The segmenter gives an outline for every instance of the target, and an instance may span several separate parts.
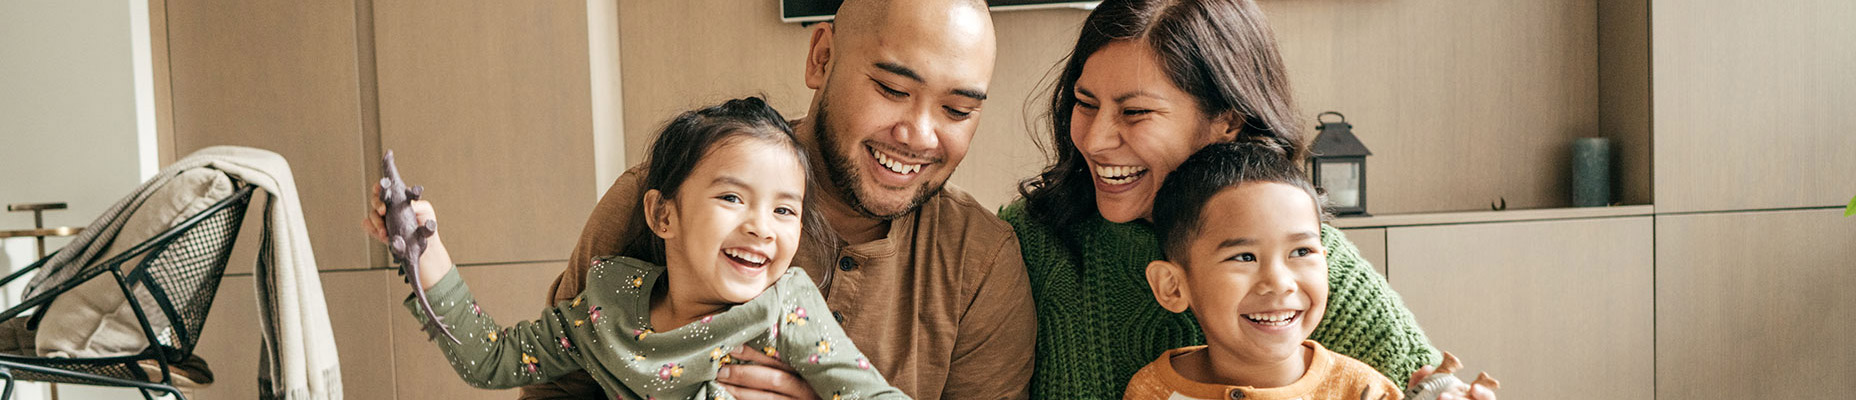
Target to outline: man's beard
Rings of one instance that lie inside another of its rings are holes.
[[[895,219],[916,209],[941,190],[945,182],[924,182],[919,185],[917,192],[907,206],[889,213],[878,213],[871,209],[864,199],[865,195],[862,184],[862,172],[850,151],[868,150],[859,145],[854,150],[841,147],[836,134],[830,123],[828,102],[829,92],[822,94],[818,109],[813,117],[813,134],[818,141],[828,177],[839,198],[843,199],[851,209],[865,217],[883,220]]]

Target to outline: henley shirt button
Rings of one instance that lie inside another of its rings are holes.
[[[857,267],[856,261],[852,258],[848,256],[840,257],[839,264],[838,262],[840,271],[851,271]]]
[[[1229,399],[1234,400],[1241,400],[1245,397],[1241,391],[1233,389],[1234,390],[1229,390],[1228,395]]]
[[[833,311],[832,314],[835,320],[840,323],[844,322],[845,320],[844,314],[838,311]]]

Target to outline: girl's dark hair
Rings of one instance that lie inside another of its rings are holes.
[[[1208,201],[1222,191],[1244,183],[1261,182],[1281,183],[1296,187],[1309,194],[1312,206],[1316,207],[1318,218],[1324,221],[1329,217],[1322,207],[1325,202],[1299,167],[1280,146],[1252,141],[1243,141],[1234,143],[1220,143],[1207,146],[1192,155],[1167,177],[1157,192],[1153,207],[1153,222],[1161,237],[1161,245],[1168,259],[1186,263],[1186,249],[1204,221],[1201,216]]]
[[[1049,145],[1039,144],[1054,160],[1047,169],[1021,183],[1019,190],[1032,217],[1060,231],[1096,214],[1091,176],[1085,159],[1070,138],[1071,112],[1076,103],[1074,88],[1088,58],[1110,42],[1139,40],[1150,47],[1173,85],[1194,97],[1204,114],[1214,118],[1229,115],[1243,126],[1236,140],[1266,143],[1285,149],[1286,159],[1299,163],[1307,153],[1302,123],[1293,102],[1286,72],[1272,32],[1259,8],[1249,0],[1106,0],[1086,18],[1078,40],[1053,88],[1048,111],[1052,140]]]
[[[806,153],[794,136],[792,130],[780,113],[757,96],[727,101],[721,104],[684,112],[668,123],[659,133],[649,152],[641,195],[648,190],[659,190],[663,202],[675,201],[682,186],[701,160],[723,145],[739,141],[754,140],[781,145],[790,151],[806,175],[806,197],[801,207],[802,235],[801,246],[835,246],[837,239],[819,212],[813,206],[817,184],[810,174],[811,168]],[[661,265],[666,262],[663,240],[645,229],[626,248],[626,255]],[[641,222],[648,218],[643,207],[638,207],[634,219]]]

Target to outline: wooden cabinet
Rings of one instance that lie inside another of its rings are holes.
[[[1500,198],[1515,208],[1563,207],[1570,204],[1569,173],[1564,154],[1576,137],[1608,135],[1597,130],[1599,93],[1605,89],[1599,79],[1598,1],[1495,2],[1465,1],[1358,2],[1342,0],[1257,1],[1268,17],[1305,119],[1330,109],[1343,113],[1372,153],[1367,170],[1369,213],[1403,213],[1485,209]],[[1305,134],[1316,134],[1311,124]]]
[[[329,315],[341,364],[345,398],[382,398],[377,394],[392,387],[396,377],[392,356],[392,345],[389,314],[405,312],[397,303],[409,289],[392,270],[328,272],[320,274],[325,292]],[[189,399],[258,399],[258,368],[261,334],[251,275],[226,277],[222,282],[199,343],[196,353],[209,363],[215,375],[216,383],[206,388],[190,391]]]
[[[560,261],[568,255],[596,199],[586,4],[567,2],[480,3],[332,1],[306,2],[256,2],[209,0],[157,0],[162,10],[156,36],[172,87],[163,103],[171,107],[171,146],[178,156],[213,145],[238,145],[272,150],[290,161],[319,269],[387,268],[383,248],[359,233],[357,226],[365,214],[369,185],[378,177],[381,148],[399,149],[399,167],[411,183],[427,186],[427,194],[448,217],[443,228],[460,264]]]
[[[495,2],[393,1],[375,3],[373,18],[377,56],[381,147],[396,150],[398,166],[409,182],[422,185],[444,219],[440,228],[456,262],[464,264],[499,263],[566,259],[599,195],[594,177],[592,120],[586,9],[585,2]]]
[[[406,313],[398,303],[410,293],[410,288],[396,272],[388,270],[371,270],[321,273],[333,332],[341,363],[345,398],[380,398],[379,393],[394,386],[397,379],[396,365],[388,354],[392,353],[394,344],[391,340],[391,315]]]
[[[1504,382],[1501,397],[1519,399],[1647,399],[1653,396],[1653,249],[1652,217],[1636,217],[1388,228],[1385,233],[1390,280],[1437,347],[1461,356],[1471,371],[1486,370]]]
[[[1654,194],[1658,210],[1668,212],[1750,210],[1844,205],[1856,188],[1851,172],[1856,170],[1856,137],[1847,131],[1855,125],[1856,83],[1849,73],[1856,64],[1856,33],[1848,29],[1849,21],[1856,20],[1856,4],[1845,0],[1807,0],[1772,6],[1725,0],[1656,2],[1652,15],[1654,97]]]
[[[266,149],[282,155],[290,163],[319,267],[324,270],[368,267],[373,246],[355,227],[364,216],[369,177],[366,165],[374,156],[363,151],[360,73],[357,66],[355,5],[352,1],[258,2],[235,0],[165,0],[166,34],[154,36],[166,46],[171,98],[173,148],[179,158],[199,149],[217,145],[237,145]]]
[[[1856,218],[1841,217],[1841,209],[1668,216],[1657,217],[1657,397],[1667,399],[1842,398],[1856,382],[1856,318],[1856,250]]]
[[[1386,276],[1388,265],[1387,267],[1386,228],[1361,228],[1359,229],[1347,229],[1343,230],[1349,241],[1355,245],[1363,259],[1369,262],[1382,277]]]
[[[215,145],[237,145],[273,150],[290,161],[314,250],[341,359],[345,394],[354,398],[432,398],[512,398],[513,392],[480,391],[465,386],[398,304],[408,289],[385,261],[383,248],[360,232],[370,187],[378,178],[382,149],[397,149],[398,165],[410,183],[423,185],[445,218],[441,227],[449,248],[477,287],[485,308],[510,321],[537,316],[599,193],[595,178],[586,4],[582,2],[468,2],[350,0],[291,2],[203,0],[152,0],[158,69],[171,81],[157,125],[173,127],[160,138],[178,156]],[[198,353],[212,364],[220,382],[190,398],[246,399],[257,397],[258,332],[251,270],[252,246],[240,246],[203,335]],[[244,243],[256,243],[256,208],[245,230]]]

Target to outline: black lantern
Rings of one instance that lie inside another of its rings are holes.
[[[1309,161],[1309,171],[1316,186],[1326,194],[1330,211],[1337,215],[1367,216],[1366,209],[1367,191],[1365,158],[1372,154],[1362,142],[1351,133],[1351,124],[1347,123],[1344,116],[1337,112],[1329,111],[1317,115],[1319,133],[1313,144]],[[1321,119],[1330,114],[1339,117],[1339,121],[1330,122]]]

